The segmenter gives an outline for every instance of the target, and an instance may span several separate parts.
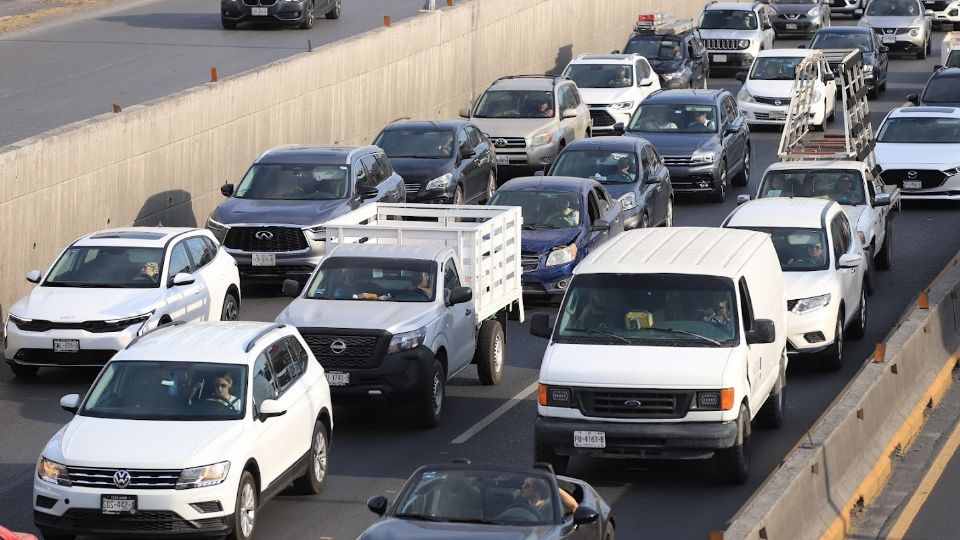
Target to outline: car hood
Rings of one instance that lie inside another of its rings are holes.
[[[664,156],[678,157],[689,156],[694,152],[701,149],[708,150],[717,147],[717,134],[713,133],[704,134],[698,133],[685,134],[681,133],[632,132],[627,134],[638,137],[642,137],[651,142],[660,154]]]
[[[580,87],[579,90],[584,102],[590,105],[601,104],[611,104],[629,100],[629,96],[634,88],[631,86],[621,88],[586,88]]]
[[[60,460],[69,466],[120,468],[184,468],[216,463],[241,435],[243,429],[241,420],[215,422],[209,421],[143,421],[108,419],[80,416],[76,416],[49,441],[43,455],[55,461]]]
[[[746,86],[748,92],[752,95],[757,96],[778,98],[777,97],[786,99],[791,95],[791,91],[793,84],[793,80],[756,80],[752,79],[747,81]]]
[[[15,315],[25,318],[47,320],[57,322],[80,322],[98,320],[109,320],[140,315],[156,309],[162,299],[160,289],[121,288],[90,288],[48,287],[36,286],[10,309]]]
[[[706,39],[710,38],[729,39],[752,39],[757,37],[758,30],[743,30],[721,29],[702,29],[698,31],[702,39]]]
[[[284,200],[256,200],[231,197],[222,203],[210,216],[216,221],[227,225],[236,224],[285,224],[301,226],[308,226],[321,224],[350,211],[355,207],[355,199],[345,199],[314,201]]]
[[[877,143],[875,147],[875,154],[877,162],[883,169],[896,168],[910,168],[931,165],[938,168],[946,168],[960,160],[957,156],[960,152],[960,144],[896,143]]]
[[[397,333],[413,327],[419,328],[440,314],[436,303],[414,302],[367,301],[359,300],[326,300],[308,299],[300,297],[292,302],[278,315],[276,322],[301,327],[372,329],[385,330]]]
[[[782,4],[778,3],[776,4],[770,4],[769,8],[777,13],[786,15],[789,14],[804,14],[812,8],[818,7],[817,5],[808,3],[802,4],[799,3],[795,4]]]
[[[571,227],[562,229],[524,230],[521,234],[521,251],[524,253],[541,254],[550,251],[552,248],[565,246],[573,243],[580,233],[581,229],[578,227]]]
[[[554,526],[550,525],[538,526],[510,526],[479,524],[415,521],[393,518],[387,518],[371,526],[361,536],[361,540],[523,540],[554,539],[550,534]]]
[[[648,59],[649,63],[656,73],[660,74],[667,73],[672,73],[680,70],[683,66],[682,61],[653,59]]]
[[[471,121],[480,128],[480,130],[491,138],[506,137],[523,137],[528,139],[541,132],[546,131],[555,127],[556,118],[522,118],[516,119],[510,118],[506,119],[500,118],[472,118]]]
[[[396,172],[403,178],[406,183],[425,183],[444,174],[451,171],[453,167],[452,158],[423,159],[421,158],[390,158],[390,162]]]
[[[868,16],[864,15],[858,23],[859,26],[866,26],[878,28],[902,28],[912,26],[922,26],[924,21],[922,17],[906,16]]]
[[[722,386],[724,369],[732,353],[733,348],[709,347],[626,346],[551,344],[545,350],[540,372],[540,381],[545,384],[569,384],[579,386],[633,386],[647,388],[716,388]],[[589,359],[589,368],[585,369],[585,359]]]
[[[821,271],[787,271],[783,272],[785,295],[788,300],[792,300],[816,296],[829,293],[834,289],[835,272],[831,270],[823,270]]]
[[[607,183],[603,184],[606,190],[613,198],[617,199],[627,193],[636,192],[637,190],[637,182],[630,183]]]

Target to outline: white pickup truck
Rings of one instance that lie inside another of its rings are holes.
[[[296,326],[325,370],[334,400],[342,403],[352,398],[367,401],[390,400],[414,404],[417,422],[429,428],[439,424],[445,394],[445,383],[473,363],[483,384],[499,384],[503,373],[507,316],[523,320],[520,242],[522,218],[519,207],[375,203],[367,205],[325,224],[327,252],[301,292],[297,281],[284,281],[283,292],[296,298],[277,318],[277,322]]]

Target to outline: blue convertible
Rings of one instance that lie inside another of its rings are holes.
[[[499,206],[518,206],[522,208],[523,223],[522,244],[523,288],[526,295],[551,295],[564,293],[574,268],[592,249],[624,230],[621,204],[610,196],[602,184],[592,179],[555,176],[517,177],[501,185],[488,204]]]

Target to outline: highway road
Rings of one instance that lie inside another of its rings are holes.
[[[130,106],[168,95],[209,81],[210,67],[216,67],[221,78],[236,74],[305,51],[309,39],[314,47],[356,35],[382,25],[384,14],[396,21],[415,15],[423,5],[423,0],[352,0],[344,2],[342,16],[337,20],[318,19],[313,29],[254,28],[246,24],[233,31],[225,31],[221,27],[217,0],[125,0],[103,10],[92,10],[72,20],[0,37],[0,146],[4,146],[55,128],[111,111],[113,103]]]
[[[960,212],[952,205],[907,205],[894,222],[894,270],[878,273],[878,293],[869,299],[868,335],[860,342],[848,342],[844,367],[840,373],[824,373],[811,366],[793,363],[788,373],[787,418],[779,431],[754,430],[752,479],[745,485],[732,487],[711,481],[710,464],[695,462],[665,463],[573,460],[569,473],[591,481],[614,507],[620,538],[703,539],[726,523],[838,394],[920,289],[930,281],[960,248]],[[527,325],[511,322],[508,329],[507,366],[501,386],[480,387],[474,368],[469,368],[450,385],[441,427],[427,431],[413,428],[403,411],[336,409],[330,476],[324,493],[314,498],[284,493],[261,510],[257,538],[354,538],[375,519],[363,502],[372,495],[393,495],[411,471],[421,463],[467,457],[477,462],[524,463],[532,462],[532,428],[537,408],[532,394],[545,342],[527,334]],[[96,373],[45,369],[37,380],[14,380],[10,371],[0,366],[0,523],[21,530],[33,530],[30,499],[35,460],[45,441],[70,417],[57,406],[60,395],[86,390]],[[735,207],[736,194],[754,191],[762,171],[775,157],[779,132],[758,130],[753,134],[754,172],[749,188],[733,188],[725,204],[680,200],[676,210],[676,225],[716,226]],[[885,112],[922,86],[939,54],[937,49],[928,61],[901,59],[892,61],[888,91],[872,104],[875,128]],[[241,314],[245,319],[272,320],[288,301],[275,296],[276,288],[247,290]],[[515,405],[464,441],[463,434],[507,402]],[[255,41],[294,40],[296,32],[283,35],[251,33]],[[194,25],[181,13],[170,18],[191,29],[206,28],[198,22]],[[739,84],[729,78],[710,82],[735,91]],[[186,10],[184,1],[172,0],[168,3],[174,13]],[[528,307],[528,314],[540,310],[556,311],[554,306]],[[800,42],[779,41],[777,46],[794,46]],[[155,3],[137,9],[160,10]],[[161,25],[142,17],[140,24]],[[171,35],[162,41],[174,43],[180,40]]]

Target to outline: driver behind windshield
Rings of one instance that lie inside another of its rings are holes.
[[[553,520],[553,508],[548,484],[542,479],[536,478],[526,478],[515,496],[515,503],[501,514],[501,517],[507,517],[514,513],[515,508],[532,510],[541,522],[549,522]],[[572,495],[568,493],[563,489],[559,489],[558,492],[561,500],[564,516],[572,515],[579,505]]]
[[[580,221],[580,216],[579,211],[572,208],[569,199],[564,199],[558,203],[556,210],[547,221],[549,223],[562,223],[564,227],[570,227],[577,226]]]
[[[644,124],[647,129],[663,130],[661,129],[677,129],[677,125],[667,119],[666,111],[662,108],[657,108],[652,111],[652,117]]]
[[[715,126],[712,120],[708,119],[707,111],[701,110],[696,111],[694,120],[686,127],[703,131],[711,131],[715,130]]]
[[[626,87],[631,85],[632,81],[626,66],[621,66],[617,68],[615,77],[608,82],[609,86],[614,87]]]
[[[635,174],[630,172],[633,164],[631,158],[626,156],[620,158],[617,163],[617,172],[611,175],[607,179],[607,181],[611,182],[632,183],[635,179]]]
[[[134,279],[137,281],[143,281],[148,279],[151,281],[156,282],[159,278],[158,271],[159,266],[157,262],[150,261],[141,263],[139,273]]]

